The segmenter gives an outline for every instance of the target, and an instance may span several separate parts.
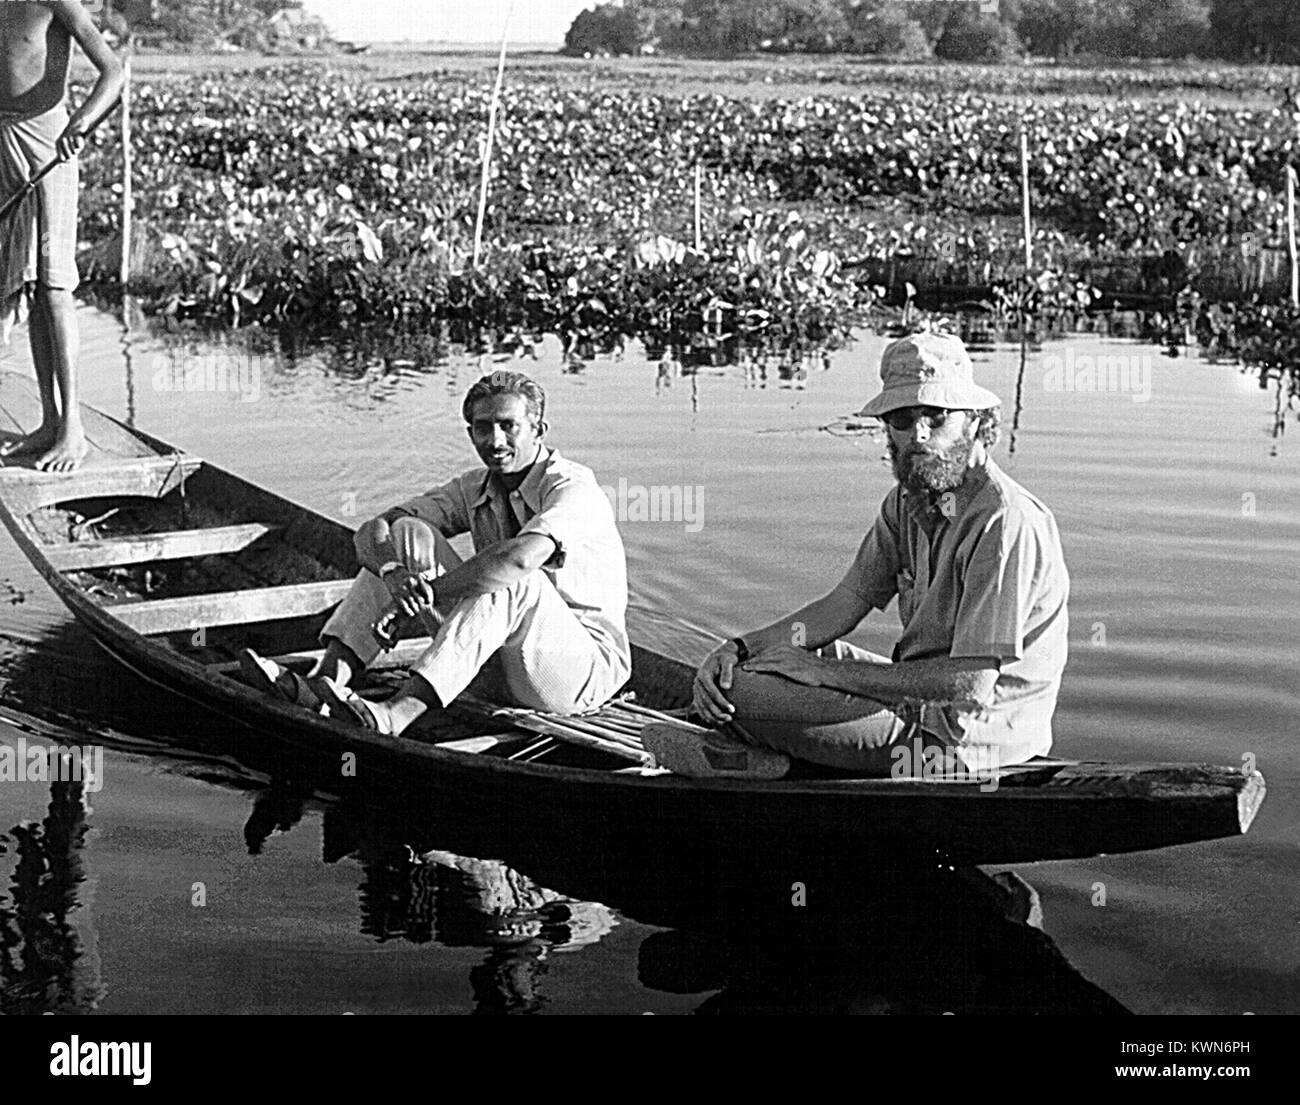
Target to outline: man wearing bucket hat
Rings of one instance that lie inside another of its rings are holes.
[[[1054,518],[1043,504],[1003,472],[988,455],[999,435],[1000,400],[975,382],[969,354],[956,336],[926,331],[891,343],[883,353],[880,371],[884,389],[858,413],[883,420],[896,479],[846,575],[828,594],[769,626],[744,633],[716,648],[700,667],[694,683],[694,712],[711,730],[654,725],[642,737],[661,764],[683,775],[781,777],[795,758],[873,776],[896,775],[915,749],[979,771],[1018,763],[1049,752],[1052,717],[1067,653],[1069,582]],[[838,639],[897,597],[902,630],[891,659],[849,645]]]

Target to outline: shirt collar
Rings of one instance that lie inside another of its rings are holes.
[[[559,458],[558,452],[543,445],[536,460],[518,489],[519,494],[526,506],[536,513],[540,511],[542,485],[552,463]],[[491,478],[491,472],[485,469],[478,492],[471,504],[473,508],[478,508],[502,492],[502,486]]]

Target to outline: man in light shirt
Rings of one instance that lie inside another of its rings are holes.
[[[398,735],[429,709],[448,706],[489,663],[493,696],[513,705],[569,715],[598,707],[615,694],[630,676],[630,649],[625,626],[627,595],[625,554],[609,501],[588,468],[570,461],[545,444],[545,396],[541,386],[523,374],[498,371],[475,382],[462,404],[469,437],[483,465],[385,512],[358,529],[355,546],[362,569],[350,593],[323,628],[324,656],[305,678],[247,650],[242,657],[243,672],[252,684],[311,709],[321,709],[385,734]],[[434,639],[395,696],[381,704],[360,698],[348,687],[382,650],[373,628],[390,609],[424,619]],[[470,532],[476,554],[463,562],[446,539]]]
[[[696,672],[693,710],[705,723],[719,728],[702,735],[681,727],[656,726],[642,737],[661,764],[683,774],[781,777],[795,758],[864,775],[890,776],[903,746],[920,745],[978,770],[1015,764],[1049,752],[1052,741],[1051,720],[1067,655],[1069,581],[1054,518],[1046,506],[1003,472],[988,455],[998,438],[1000,399],[975,383],[971,361],[958,337],[928,331],[893,342],[881,357],[882,392],[858,413],[884,421],[896,480],[846,574],[830,593],[768,626],[745,632],[715,649]],[[890,659],[838,640],[897,596],[902,632]]]

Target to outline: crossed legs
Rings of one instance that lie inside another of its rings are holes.
[[[889,776],[893,760],[891,751],[910,735],[907,720],[892,708],[878,701],[820,687],[809,687],[775,675],[745,672],[737,666],[728,697],[735,707],[735,731],[754,745],[814,763],[873,776]],[[864,662],[889,663],[889,659],[838,641],[823,650],[839,659],[852,659]]]
[[[548,712],[572,713],[595,707],[614,694],[630,674],[622,660],[601,648],[542,572],[534,572],[514,584],[489,593],[466,598],[423,616],[434,641],[412,666],[410,677],[388,702],[367,705],[381,731],[399,733],[432,707],[450,704],[494,657],[500,674],[500,696],[517,705]],[[380,649],[370,629],[391,602],[386,586],[375,575],[363,569],[349,594],[321,632],[326,650],[311,676],[324,676],[344,687],[374,660]],[[398,544],[415,549],[407,566],[413,570],[440,575],[462,562],[445,538],[417,519],[403,518],[394,523],[392,528],[412,527],[411,539]]]

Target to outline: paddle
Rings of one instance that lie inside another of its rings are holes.
[[[42,179],[63,162],[56,156],[40,169],[9,198],[0,208],[0,223],[33,192]],[[117,99],[87,128],[83,137],[87,138],[98,127],[117,105]]]

